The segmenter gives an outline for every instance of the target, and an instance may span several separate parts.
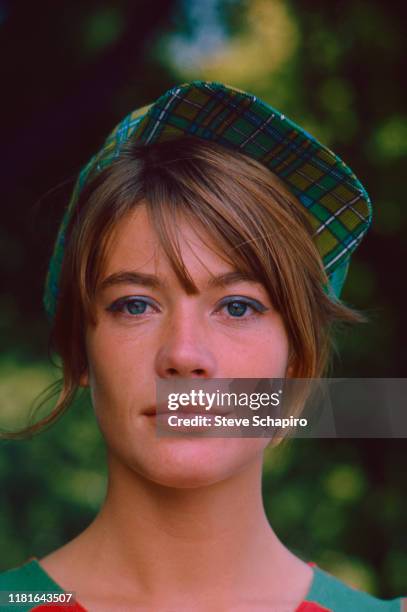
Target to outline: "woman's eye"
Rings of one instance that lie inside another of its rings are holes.
[[[121,298],[111,304],[107,309],[108,311],[113,312],[125,314],[132,316],[147,314],[152,311],[149,309],[157,310],[153,303],[148,300],[144,298]]]
[[[246,313],[248,309],[248,305],[245,303],[237,301],[227,303],[226,307],[228,314],[229,314],[234,317],[241,317]]]
[[[129,314],[134,315],[144,314],[146,310],[148,305],[145,301],[139,300],[134,300],[127,302],[124,306],[125,312],[126,310]]]
[[[219,309],[225,309],[228,315],[234,318],[248,318],[244,315],[261,314],[268,310],[265,306],[256,300],[250,299],[239,299],[235,298],[227,301],[222,302]]]

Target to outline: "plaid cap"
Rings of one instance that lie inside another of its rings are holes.
[[[133,111],[120,122],[109,136],[100,150],[81,171],[58,233],[47,276],[44,297],[45,308],[50,318],[54,317],[57,303],[59,279],[64,253],[66,231],[81,190],[89,179],[119,156],[124,143],[130,139],[144,144],[173,140],[183,136],[191,136],[218,143],[247,155],[262,163],[280,178],[306,209],[314,231],[313,239],[321,256],[329,281],[327,289],[333,300],[339,298],[346,276],[351,255],[362,239],[370,224],[372,212],[369,196],[350,168],[333,152],[284,115],[255,96],[217,82],[194,81],[170,89],[152,104]]]

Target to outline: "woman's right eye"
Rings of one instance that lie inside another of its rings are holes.
[[[136,317],[141,315],[148,314],[153,311],[158,311],[158,309],[151,300],[146,299],[148,298],[134,297],[125,297],[117,300],[112,303],[106,310],[110,312],[117,313],[121,313],[127,315]]]

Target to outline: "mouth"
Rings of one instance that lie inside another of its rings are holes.
[[[152,418],[156,417],[158,415],[187,415],[191,417],[196,416],[226,416],[231,414],[235,411],[229,407],[222,409],[218,407],[207,410],[203,407],[190,404],[185,406],[181,406],[175,410],[169,410],[168,405],[152,406],[146,409],[142,414],[147,417]]]

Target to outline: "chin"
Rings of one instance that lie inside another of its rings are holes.
[[[265,445],[264,439],[208,438],[196,438],[182,439],[178,438],[166,439],[161,438],[159,446],[154,449],[153,457],[149,456],[148,461],[137,461],[136,471],[147,479],[160,485],[175,488],[197,488],[212,485],[227,480],[253,464],[256,460],[261,463],[263,450]]]

